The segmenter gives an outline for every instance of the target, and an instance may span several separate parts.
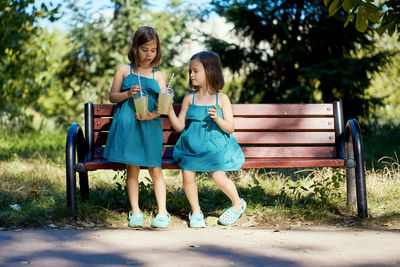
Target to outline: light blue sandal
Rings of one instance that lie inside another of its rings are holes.
[[[129,215],[129,227],[139,227],[143,228],[144,226],[144,224],[143,213],[141,212],[137,214],[132,214],[130,210]]]
[[[204,219],[203,213],[200,210],[200,212],[193,214],[190,213],[189,216],[189,226],[192,228],[202,228],[206,227],[206,225]]]
[[[152,221],[151,226],[157,228],[167,228],[170,221],[170,215],[157,214],[156,218]]]
[[[247,204],[245,200],[244,199],[240,199],[242,203],[242,206],[241,211],[237,211],[231,207],[224,212],[219,218],[218,220],[222,225],[226,225],[227,226],[232,225],[238,220],[245,210],[247,206]]]

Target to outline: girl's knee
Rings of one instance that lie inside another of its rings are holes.
[[[148,169],[149,173],[152,177],[154,175],[158,175],[162,174],[162,169],[159,167],[149,167]]]
[[[157,182],[159,180],[164,180],[163,174],[162,173],[162,169],[159,167],[149,167],[149,173],[153,181],[153,182]]]
[[[183,182],[194,182],[195,180],[196,174],[197,173],[193,171],[189,171],[185,170],[186,171],[182,171],[182,178]]]

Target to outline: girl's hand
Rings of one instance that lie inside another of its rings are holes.
[[[217,114],[217,107],[215,106],[212,108],[207,110],[208,113],[212,119],[213,119],[216,123],[219,118],[219,116]]]
[[[160,116],[160,114],[155,111],[154,110],[151,114],[148,110],[146,115],[141,115],[137,113],[135,113],[135,115],[136,119],[141,120],[151,120],[158,116]]]
[[[133,85],[127,92],[129,93],[127,93],[129,98],[130,97],[131,97],[137,94],[137,92],[141,90],[142,89],[141,86],[137,85]]]

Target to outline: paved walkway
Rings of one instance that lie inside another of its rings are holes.
[[[221,227],[201,229],[194,229],[175,227],[165,230],[155,230],[148,228],[140,230],[127,229],[121,230],[96,229],[90,230],[71,230],[49,229],[34,230],[0,231],[0,266],[126,266],[130,265],[145,266],[396,266],[400,266],[400,231],[393,231],[324,227],[296,230],[283,230],[228,227]]]

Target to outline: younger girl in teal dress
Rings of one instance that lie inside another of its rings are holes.
[[[161,124],[160,115],[157,111],[157,97],[162,87],[165,91],[166,84],[162,72],[153,69],[162,62],[161,49],[157,32],[153,28],[145,26],[139,28],[134,35],[128,58],[132,62],[128,65],[122,65],[116,71],[109,96],[110,101],[117,104],[115,108],[114,116],[103,155],[109,161],[125,163],[127,168],[127,191],[131,207],[129,214],[129,227],[144,227],[143,215],[139,207],[139,192],[138,179],[140,166],[147,166],[154,185],[154,189],[158,205],[158,214],[151,224],[154,227],[166,228],[170,220],[166,207],[166,184],[161,170],[162,142],[163,133]],[[145,90],[148,95],[148,112],[146,116],[140,116],[136,113],[133,98],[139,90]]]
[[[197,185],[195,181],[196,171],[211,172],[212,179],[228,197],[233,205],[219,217],[219,222],[224,225],[232,225],[237,221],[246,208],[246,202],[240,198],[233,182],[226,176],[225,171],[232,171],[239,170],[244,162],[244,154],[232,134],[234,130],[234,124],[231,103],[227,95],[219,91],[224,85],[221,63],[218,54],[211,52],[200,52],[191,57],[189,72],[189,88],[195,88],[195,92],[185,96],[182,103],[178,118],[172,108],[170,109],[169,118],[174,129],[178,132],[182,132],[174,150],[173,156],[178,162],[182,170],[184,190],[191,206],[191,212],[189,216],[190,227],[205,227],[204,217],[199,205]]]

